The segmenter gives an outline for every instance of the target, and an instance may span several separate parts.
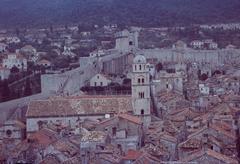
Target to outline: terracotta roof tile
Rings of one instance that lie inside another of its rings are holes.
[[[44,146],[47,146],[57,140],[57,138],[55,136],[55,132],[52,131],[48,129],[41,129],[41,130],[34,133],[29,136],[28,139],[35,141],[36,143]]]
[[[140,117],[139,119],[139,117],[128,114],[119,114],[118,117],[121,118],[125,119],[131,122],[138,124],[142,124],[142,121]]]
[[[209,149],[205,150],[207,151],[202,150],[190,155],[190,156],[187,157],[181,160],[181,161],[186,162],[190,162],[195,160],[205,155],[211,156],[212,157],[225,163],[232,164],[238,164],[238,161],[227,156],[214,151]]]
[[[29,107],[28,105],[27,117],[45,117],[43,116],[51,117],[58,116],[79,115],[104,114],[109,113],[124,113],[128,111],[132,111],[132,105],[131,96],[80,96],[76,97],[70,97],[62,98],[64,97],[52,99],[47,100],[35,101],[30,102]]]
[[[140,157],[143,153],[139,151],[130,149],[123,158],[125,160],[135,160]]]

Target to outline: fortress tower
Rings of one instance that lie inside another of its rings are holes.
[[[127,31],[129,30],[126,30],[116,33],[115,38],[116,38],[116,42],[115,49],[116,49],[122,52],[128,52],[132,51],[137,48],[138,48],[138,35],[139,35],[137,31],[131,32]]]

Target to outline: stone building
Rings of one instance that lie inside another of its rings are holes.
[[[125,152],[130,149],[138,150],[141,146],[142,142],[143,129],[142,128],[142,121],[139,117],[133,116],[129,114],[119,114],[119,115],[103,121],[96,125],[96,129],[99,130],[104,131],[108,133],[111,139],[111,143],[115,145],[120,148],[123,152]]]
[[[126,53],[128,54],[123,54],[115,55],[115,57],[113,58],[108,59],[107,57],[103,58],[102,63],[102,69],[104,73],[111,74],[121,74],[126,73],[126,75],[131,68],[134,56],[133,53]]]
[[[108,115],[112,116],[116,114],[121,113],[129,112],[133,111],[132,99],[131,96],[126,95],[124,96],[87,96],[67,97],[51,98],[47,100],[32,101],[29,105],[26,116],[27,118],[27,133],[32,133],[38,131],[44,124],[51,123],[60,123],[66,126],[72,127],[76,127],[80,122],[87,118],[90,119],[96,120],[105,118],[107,114]]]
[[[112,80],[107,75],[98,73],[99,74],[97,74],[90,79],[90,85],[91,87],[102,86],[108,86],[111,82]]]
[[[134,58],[133,62],[133,66],[132,71],[133,69],[132,76],[132,98],[133,110],[133,114],[137,116],[140,116],[143,120],[144,127],[146,127],[150,124],[151,120],[151,106],[150,87],[150,75],[149,71],[147,67],[147,63],[146,58],[142,55],[138,55]]]
[[[115,35],[116,39],[116,44],[115,49],[119,50],[121,52],[129,52],[137,48],[138,48],[138,35],[139,35],[137,31],[131,32],[127,31],[129,30],[125,30],[120,32],[119,32]]]
[[[14,67],[15,65],[18,69],[22,70],[26,70],[27,68],[27,59],[23,56],[19,54],[15,53],[11,54],[8,54],[6,59],[5,57],[3,60],[3,61],[2,65],[6,68],[9,68],[10,69]]]
[[[155,92],[176,92],[182,94],[183,92],[183,88],[184,76],[180,73],[168,73],[165,71],[160,71],[156,76],[154,81],[153,79],[154,89],[155,87]]]
[[[4,142],[4,140],[11,140],[12,142],[12,144],[16,144],[21,142],[24,138],[25,140],[25,132],[26,128],[25,124],[19,121],[15,120],[9,120],[5,122],[0,128],[0,142]]]

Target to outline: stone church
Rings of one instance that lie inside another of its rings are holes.
[[[150,77],[146,59],[143,55],[138,55],[133,59],[132,72],[132,95],[104,95],[106,96],[98,95],[89,95],[58,97],[53,97],[47,100],[39,100],[30,102],[26,115],[27,119],[27,133],[29,134],[39,130],[44,124],[53,123],[60,123],[73,128],[77,126],[82,121],[85,119],[101,120],[107,116],[109,117],[122,113],[126,113],[134,115],[139,117],[142,121],[145,128],[147,128],[151,121],[151,109],[150,86]]]

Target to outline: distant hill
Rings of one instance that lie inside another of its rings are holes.
[[[236,22],[240,22],[240,0],[0,0],[0,27],[13,27],[20,26],[24,27],[26,26],[30,27],[37,26],[48,26],[52,24],[86,23],[91,24],[99,24],[116,23],[125,25],[154,26],[180,25],[187,24],[192,24],[196,23],[200,24],[207,23],[217,23]]]

